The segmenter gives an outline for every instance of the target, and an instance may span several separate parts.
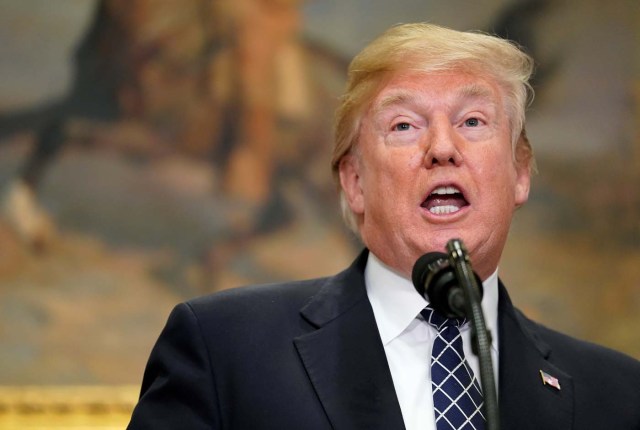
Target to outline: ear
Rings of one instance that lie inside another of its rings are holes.
[[[527,136],[525,129],[523,129],[516,145],[515,163],[516,173],[515,202],[517,208],[526,203],[528,199],[530,189],[531,175],[535,168],[535,163],[533,155],[533,151]]]
[[[346,154],[341,160],[339,166],[339,174],[341,187],[351,210],[356,214],[360,215],[364,213],[364,197],[361,182],[361,166],[358,157],[351,154]]]
[[[531,177],[531,170],[529,166],[523,165],[516,165],[516,170],[517,174],[515,192],[515,201],[516,207],[520,207],[527,202],[529,194]]]

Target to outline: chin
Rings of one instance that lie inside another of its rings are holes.
[[[460,239],[460,235],[453,233],[448,234],[444,234],[441,232],[433,235],[430,239],[428,244],[422,248],[424,250],[423,254],[429,252],[446,252],[446,246],[449,241],[453,239]]]

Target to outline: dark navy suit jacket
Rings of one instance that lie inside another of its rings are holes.
[[[336,276],[306,281],[235,289],[196,299],[177,306],[172,313],[151,354],[144,376],[140,400],[132,415],[129,430],[148,429],[218,429],[391,430],[404,428],[401,412],[372,309],[365,290],[364,271],[367,255],[365,251],[348,269]],[[622,354],[557,333],[530,321],[514,308],[504,287],[499,285],[499,398],[502,430],[527,430],[569,429],[580,430],[640,430],[640,362]],[[542,383],[541,370],[558,379],[561,390]]]

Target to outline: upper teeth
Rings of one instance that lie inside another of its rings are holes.
[[[443,195],[460,193],[460,192],[456,187],[450,186],[443,186],[436,188],[431,194]]]

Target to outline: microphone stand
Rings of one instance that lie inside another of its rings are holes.
[[[465,298],[465,305],[466,315],[471,323],[472,350],[479,360],[480,377],[484,400],[487,430],[499,430],[500,426],[499,421],[497,394],[491,356],[491,335],[487,329],[480,301],[479,292],[480,290],[470,264],[468,253],[463,243],[458,239],[452,239],[447,244],[447,250],[449,254],[449,260],[459,284],[462,288]]]

